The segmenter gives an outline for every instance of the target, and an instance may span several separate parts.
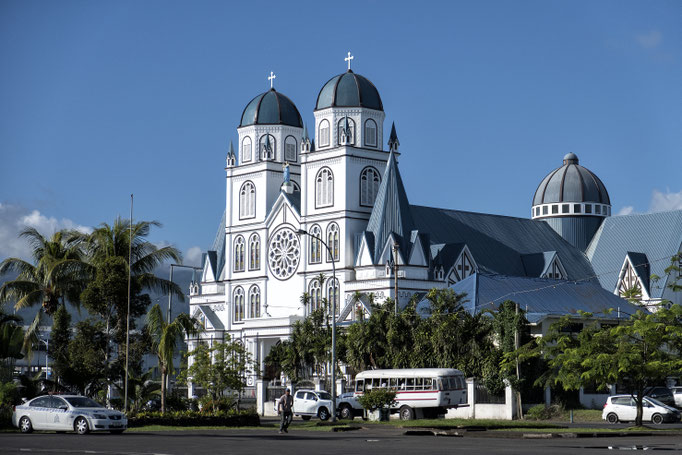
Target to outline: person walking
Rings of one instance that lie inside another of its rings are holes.
[[[278,412],[281,416],[281,420],[279,434],[288,433],[288,428],[293,418],[292,408],[293,406],[293,398],[288,387],[285,392],[278,401]]]

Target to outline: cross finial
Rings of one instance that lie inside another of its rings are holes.
[[[270,76],[268,78],[269,82],[270,80],[271,89],[272,89],[274,84],[274,80],[276,77],[276,76],[271,70]]]
[[[351,62],[354,58],[354,56],[352,56],[350,50],[347,55],[349,55],[343,60],[347,61],[348,65],[348,70],[352,69],[351,68]]]

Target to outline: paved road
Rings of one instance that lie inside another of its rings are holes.
[[[64,454],[141,455],[164,454],[174,455],[195,454],[266,454],[279,455],[328,454],[360,454],[364,453],[397,455],[402,454],[450,454],[454,453],[481,454],[564,455],[599,454],[631,452],[633,448],[657,449],[682,454],[682,438],[667,436],[588,438],[567,439],[563,438],[530,440],[518,438],[491,437],[492,433],[469,434],[462,437],[406,436],[402,430],[391,427],[383,427],[338,433],[291,429],[288,434],[280,435],[274,430],[206,430],[187,432],[164,432],[128,433],[118,436],[103,434],[88,435],[37,433],[29,435],[14,433],[0,434],[0,454]]]

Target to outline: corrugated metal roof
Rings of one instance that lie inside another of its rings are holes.
[[[467,311],[479,313],[486,310],[497,310],[500,304],[507,300],[511,300],[519,304],[521,309],[527,312],[529,321],[536,322],[549,316],[578,315],[578,311],[590,312],[598,316],[604,316],[610,308],[616,310],[608,316],[616,319],[619,310],[623,318],[642,309],[604,289],[596,283],[583,281],[576,282],[572,281],[484,274],[477,273],[451,286],[452,291],[468,294],[464,307]]]
[[[670,257],[678,252],[682,243],[682,210],[677,210],[657,213],[607,217],[600,227],[586,251],[587,256],[590,260],[601,284],[606,289],[612,291],[616,289],[620,270],[628,252],[636,252],[646,255],[650,266],[650,273],[665,279],[664,269],[670,265]],[[667,282],[663,279],[657,283],[651,283],[650,290],[650,298],[661,298]]]
[[[393,232],[397,237],[403,257],[408,257],[408,244],[414,225],[411,209],[397,165],[394,153],[391,150],[387,163],[367,227],[367,231],[371,232],[374,237],[374,256],[372,260],[376,261],[384,249],[386,242]],[[430,231],[420,229],[421,233]]]
[[[513,276],[526,276],[527,272],[522,259],[523,255],[535,254],[550,251],[556,251],[570,279],[575,280],[587,279],[594,275],[592,268],[586,256],[563,239],[545,222],[528,219],[434,208],[413,205],[411,208],[413,217],[420,232],[430,233],[432,244],[466,244],[471,252],[480,272],[490,272]]]

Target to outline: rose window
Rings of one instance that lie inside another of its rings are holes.
[[[281,280],[285,280],[292,276],[297,269],[300,258],[300,241],[298,235],[292,230],[288,228],[282,228],[275,233],[270,240],[268,258],[269,266],[271,271],[275,277]]]

